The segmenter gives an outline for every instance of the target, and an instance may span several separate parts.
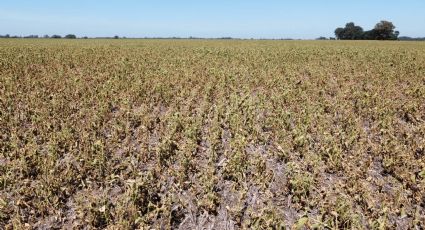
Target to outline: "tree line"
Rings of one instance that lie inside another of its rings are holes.
[[[46,35],[42,36],[34,35],[20,36],[5,34],[7,35],[0,35],[0,38],[44,38],[46,39],[50,38],[55,39],[62,39],[60,38],[69,39],[75,39],[79,38],[75,35],[73,34],[68,34],[62,37],[61,35],[50,35],[52,36]],[[102,38],[117,39],[121,37],[117,36],[111,37],[100,37]],[[85,36],[83,37],[79,37],[82,39],[87,39],[90,37]],[[125,38],[124,36],[123,38]]]
[[[336,38],[340,40],[397,40],[400,33],[399,31],[395,31],[395,27],[393,23],[388,21],[382,20],[381,22],[377,23],[373,29],[366,31],[361,27],[352,22],[347,23],[344,28],[337,28],[335,31]]]
[[[357,25],[353,22],[348,23],[343,27],[336,28],[334,32],[336,37],[337,38],[331,37],[332,38],[320,37],[315,40],[336,40],[334,39],[343,40],[392,40],[415,41],[424,41],[425,37],[412,38],[405,36],[399,37],[400,32],[395,30],[396,28],[392,22],[383,20],[378,23],[375,26],[372,30],[365,31],[362,27]],[[4,35],[0,35],[0,38],[48,38],[59,39],[63,38],[68,39],[77,39],[78,37],[73,34],[68,34],[63,37],[60,35],[45,35],[41,37],[37,35],[19,36],[12,36],[8,34]],[[160,39],[202,39],[204,38],[190,37],[186,38],[174,37],[161,38],[163,37],[145,37],[145,39],[153,39],[151,38]],[[116,35],[112,37],[94,37],[96,38],[117,39],[122,38]],[[211,39],[236,39],[238,38],[225,37],[220,38],[208,38]],[[270,39],[273,40],[294,40],[292,39]],[[83,39],[88,39],[89,37],[85,36],[79,38]]]

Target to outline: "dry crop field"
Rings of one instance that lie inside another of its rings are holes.
[[[14,40],[2,39],[0,43],[0,229],[48,229],[52,228],[109,229],[168,229],[172,228],[237,229],[424,229],[425,222],[425,42],[261,41],[153,40]]]

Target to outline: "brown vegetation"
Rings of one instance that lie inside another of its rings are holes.
[[[0,229],[45,228],[165,228],[266,229],[272,227],[334,229],[411,229],[425,226],[425,43],[376,42],[221,41],[125,40],[1,40],[0,45]]]

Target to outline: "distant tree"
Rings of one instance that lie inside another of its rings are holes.
[[[394,34],[393,38],[392,36],[393,40],[398,40],[398,38],[400,34],[400,32],[399,31],[395,31]]]
[[[37,38],[40,36],[36,35],[29,35],[27,36],[23,37],[25,38]]]
[[[346,24],[345,28],[338,28],[335,30],[335,34],[338,39],[343,40],[355,40],[362,39],[364,31],[362,27],[354,25],[356,24],[352,22]]]
[[[364,40],[377,40],[377,30],[376,32],[373,28],[372,30],[366,31],[364,32],[363,37]]]
[[[76,39],[77,38],[76,35],[72,34],[69,34],[64,37],[67,39]]]
[[[383,20],[375,25],[374,29],[367,31],[363,31],[363,27],[357,26],[352,22],[346,24],[345,28],[336,28],[335,33],[337,39],[346,40],[358,40],[362,39],[369,40],[397,40],[399,35],[399,31],[394,31],[395,27],[392,22],[386,21]]]
[[[343,39],[344,35],[344,28],[338,27],[339,28],[335,29],[335,32],[334,32],[337,39]]]
[[[382,21],[376,24],[374,29],[377,41],[378,40],[395,40],[393,39],[399,36],[397,35],[396,37],[394,29],[396,28],[393,24],[392,22],[386,21]]]
[[[357,26],[353,23],[348,23],[346,26],[346,36],[351,37],[351,39],[362,39],[363,33],[364,31],[362,27],[358,26]]]
[[[328,38],[326,37],[321,36],[321,37],[316,38],[316,40],[328,40]]]
[[[63,38],[59,35],[52,35],[51,38],[56,39],[58,39]]]
[[[405,41],[425,41],[425,37],[418,37],[414,38],[406,36],[402,36],[397,38],[400,40]]]
[[[119,37],[120,36],[116,35],[112,38],[117,39],[119,39]]]
[[[49,35],[44,35],[43,38],[50,38]]]
[[[87,38],[89,37],[86,36],[82,37],[82,39],[89,39]]]

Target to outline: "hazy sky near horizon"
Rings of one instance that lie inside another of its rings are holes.
[[[190,36],[201,37],[277,38],[291,38],[312,39],[321,36],[334,36],[333,32],[336,27],[344,26],[348,22],[352,21],[361,26],[366,30],[371,29],[379,21],[384,19],[391,21],[396,25],[402,36],[425,37],[425,0],[291,0],[189,0],[86,0],[0,0],[0,34],[23,35],[35,34],[39,35],[50,34],[56,34],[63,35],[71,33],[80,36],[112,36],[116,35],[131,37],[186,37]]]

